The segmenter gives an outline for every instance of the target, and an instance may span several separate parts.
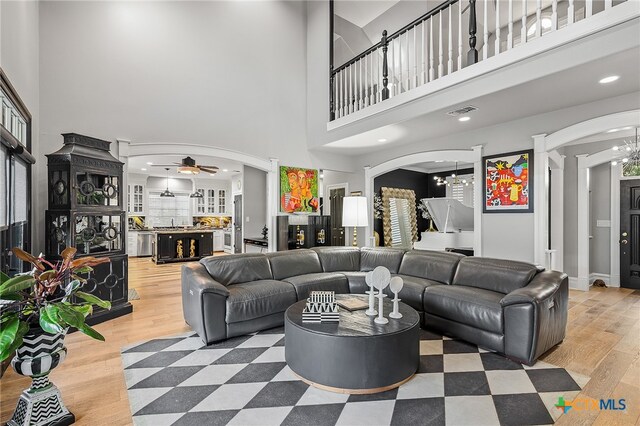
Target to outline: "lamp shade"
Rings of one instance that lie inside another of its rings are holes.
[[[367,198],[363,196],[347,196],[343,198],[343,212],[342,225],[346,227],[364,227],[368,226]]]

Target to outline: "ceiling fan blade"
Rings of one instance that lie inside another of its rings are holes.
[[[219,170],[219,167],[215,166],[203,165],[198,165],[200,164],[196,165],[196,167],[203,168],[205,168]]]
[[[173,167],[171,168],[175,167],[176,163],[172,164],[155,164],[149,166],[151,167]]]
[[[201,171],[213,174],[217,173],[218,170],[209,168],[207,167],[200,166],[199,168]]]

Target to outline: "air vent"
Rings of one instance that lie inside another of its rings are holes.
[[[449,115],[455,117],[459,116],[464,115],[477,110],[479,108],[477,108],[473,106],[469,105],[446,113]]]

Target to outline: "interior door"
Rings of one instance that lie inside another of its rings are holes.
[[[235,195],[234,198],[234,253],[242,253],[243,242],[242,233],[243,214],[242,207],[242,195]]]
[[[330,189],[330,200],[331,240],[331,245],[336,246],[345,246],[345,230],[342,224],[343,199],[345,196],[345,188]]]
[[[620,211],[620,272],[621,274],[620,279],[621,287],[640,289],[640,179],[622,180],[620,184],[620,198],[621,202]]]

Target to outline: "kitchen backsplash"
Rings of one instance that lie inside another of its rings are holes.
[[[231,226],[231,216],[212,216],[208,217],[193,217],[193,226],[202,226],[218,228],[225,228]]]

